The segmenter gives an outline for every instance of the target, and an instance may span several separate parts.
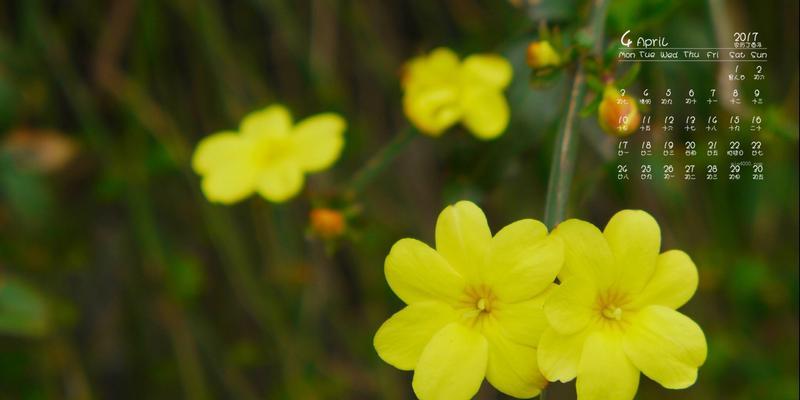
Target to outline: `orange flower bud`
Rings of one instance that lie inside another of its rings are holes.
[[[641,121],[641,117],[635,99],[627,95],[621,95],[618,89],[612,85],[607,85],[604,91],[602,100],[599,106],[598,115],[598,122],[601,128],[606,132],[610,134],[622,137],[632,134],[638,129]]]
[[[561,58],[548,41],[537,41],[530,43],[527,49],[526,59],[529,66],[536,69],[557,66],[561,64]]]
[[[344,215],[340,211],[327,208],[315,208],[310,213],[310,223],[312,231],[324,239],[332,239],[341,236],[344,232],[346,228],[346,223]]]
[[[68,165],[70,161],[74,159],[78,153],[78,143],[60,131],[42,129],[18,129],[9,133],[0,146],[0,150],[8,150],[23,167],[46,173],[56,172]]]

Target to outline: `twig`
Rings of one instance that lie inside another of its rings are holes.
[[[363,191],[365,187],[385,169],[417,135],[414,129],[410,127],[399,133],[366,163],[362,168],[353,175],[354,177],[349,185],[345,196],[351,199]]]
[[[574,131],[575,118],[579,104],[581,104],[585,91],[584,83],[583,66],[579,65],[573,79],[567,110],[556,140],[553,158],[551,163],[544,218],[545,224],[551,229],[564,218],[573,176],[577,151],[578,137]]]
[[[579,58],[575,70],[566,112],[556,139],[555,149],[551,163],[544,218],[545,224],[551,229],[564,219],[574,172],[579,137],[575,134],[576,116],[585,94],[585,80],[584,61]],[[602,39],[608,4],[608,0],[596,0],[589,28],[592,33],[594,41],[594,53],[599,55],[602,50]]]

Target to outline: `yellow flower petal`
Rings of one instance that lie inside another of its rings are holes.
[[[248,156],[250,150],[250,144],[245,141],[235,132],[225,131],[208,136],[201,140],[198,144],[192,158],[192,167],[195,172],[199,174],[206,174],[210,172],[214,169],[225,165],[231,161],[243,158]]]
[[[268,200],[276,203],[285,201],[297,195],[303,187],[304,177],[299,167],[291,163],[283,163],[277,166],[262,170],[258,178],[257,187],[258,193]]]
[[[450,49],[445,47],[439,47],[433,50],[432,50],[427,58],[430,67],[443,73],[448,73],[458,66],[459,58],[457,54]]]
[[[498,55],[486,54],[476,54],[467,57],[464,61],[462,66],[463,78],[466,81],[473,84],[478,83],[500,90],[508,86],[512,78],[513,72],[511,65],[506,59]]]
[[[515,254],[510,258],[517,258],[525,251],[526,246],[519,246],[520,243],[528,243],[537,242],[545,238],[548,233],[547,228],[542,222],[532,219],[524,219],[512,223],[506,226],[496,233],[493,239],[493,245],[497,251],[512,253]]]
[[[517,343],[533,347],[537,347],[542,333],[549,327],[544,313],[543,306],[545,301],[557,285],[552,284],[549,288],[532,299],[512,304],[503,304],[499,306],[492,312],[497,324],[497,329],[501,330],[504,336]]]
[[[308,118],[297,124],[293,130],[294,156],[302,169],[308,172],[316,172],[327,168],[337,160],[344,144],[343,133],[346,127],[346,123],[342,117],[333,113],[325,113]]]
[[[483,87],[476,87],[468,86],[462,89],[461,100],[461,107],[463,111],[463,123],[474,135],[480,139],[487,140],[495,138],[501,135],[505,130],[508,124],[510,113],[508,103],[502,92],[497,90]]]
[[[415,89],[408,89],[403,98],[404,112],[411,122],[423,133],[434,136],[438,136],[458,121],[462,115],[458,102],[458,89],[453,85],[447,85],[438,84]]]
[[[655,305],[644,308],[634,318],[630,327],[626,329],[624,339],[624,350],[634,365],[650,378],[667,388],[680,389],[690,386],[696,381],[698,367],[704,363],[707,355],[707,347],[704,335],[700,327],[688,317],[667,307]]]
[[[488,342],[480,333],[459,323],[451,323],[434,335],[423,351],[416,366],[412,383],[415,394],[422,400],[468,400],[478,392],[486,372],[488,357]]]
[[[577,332],[585,327],[596,317],[596,313],[593,309],[597,295],[597,291],[590,281],[579,277],[573,277],[561,283],[553,292],[545,302],[544,311],[550,325],[558,332],[562,334],[569,334]]]
[[[698,273],[695,264],[685,252],[677,250],[672,250],[660,254],[657,259],[655,271],[650,280],[641,293],[637,295],[634,301],[634,306],[639,307],[652,304],[657,304],[676,309],[685,304],[694,294],[698,285]]]
[[[622,348],[621,338],[617,332],[600,330],[592,333],[588,336],[584,345],[578,368],[576,387],[578,400],[632,400],[636,394],[639,380],[639,372],[625,354]]]
[[[203,177],[201,187],[205,195],[209,201],[225,204],[231,204],[239,201],[251,195],[255,189],[257,180],[257,170],[255,165],[251,161],[246,153],[242,158],[235,160],[230,160],[226,165],[216,166],[210,172]]]
[[[480,272],[484,279],[492,286],[495,293],[503,302],[515,302],[530,299],[552,284],[563,264],[564,252],[562,240],[554,236],[546,237],[546,229],[541,222],[533,220],[522,220],[511,224],[501,230],[492,238],[487,262]]]
[[[446,325],[456,320],[458,316],[453,308],[444,303],[431,301],[412,304],[395,314],[380,327],[374,338],[374,346],[378,354],[383,360],[399,369],[408,370],[414,369],[424,348],[433,336]]]
[[[639,292],[651,278],[656,264],[656,258],[659,254],[661,241],[660,229],[655,219],[649,213],[639,210],[624,210],[617,213],[610,219],[603,233],[614,256],[620,270],[618,285],[632,293]]]
[[[433,83],[440,83],[444,81],[456,81],[458,74],[458,69],[460,64],[459,57],[451,50],[443,47],[435,49],[425,56],[416,57],[409,62],[406,66],[402,83],[405,89],[412,89],[420,85],[427,85]]]
[[[509,83],[513,74],[511,66],[504,58],[494,55],[474,55],[466,58],[462,64],[455,53],[445,48],[440,48],[433,51],[429,55],[412,59],[405,67],[402,82],[404,90],[403,105],[405,114],[420,131],[429,135],[438,136],[460,120],[476,136],[482,139],[490,139],[502,134],[509,122],[509,108],[502,91]]]
[[[407,304],[431,300],[442,301],[452,305],[457,304],[464,295],[465,281],[448,263],[439,253],[425,244],[415,239],[402,239],[393,246],[385,262],[385,273],[387,281],[396,295]]]
[[[275,104],[261,110],[253,112],[245,116],[240,125],[240,132],[245,139],[257,141],[265,137],[278,137],[288,135],[291,129],[292,121],[289,111],[283,105]]]
[[[489,354],[486,375],[487,380],[496,388],[505,394],[519,398],[531,398],[539,394],[541,389],[546,386],[547,382],[540,372],[537,363],[537,350],[533,347],[519,344],[505,337],[497,329],[487,329],[484,334],[489,342]]]
[[[486,258],[492,236],[485,216],[481,209],[473,203],[468,201],[462,201],[448,207],[440,213],[437,221],[435,234],[436,240],[436,249],[443,257],[449,261],[450,265],[470,282],[477,282],[480,269]]]
[[[532,219],[524,219],[509,224],[496,233],[491,240],[488,261],[481,274],[491,282],[497,281],[496,277],[504,277],[513,269],[521,263],[526,262],[526,254],[547,236],[547,227],[542,223]]]
[[[576,377],[584,343],[588,335],[588,330],[583,330],[573,334],[567,335],[560,334],[552,328],[548,328],[543,333],[537,349],[538,353],[538,361],[539,367],[544,376],[550,381],[568,382]]]
[[[598,289],[610,286],[615,280],[617,276],[617,269],[613,255],[607,241],[598,228],[587,222],[575,219],[570,219],[560,224],[554,229],[553,234],[561,238],[565,245],[565,262],[558,278],[563,281],[567,280],[574,276],[579,276],[594,283]]]

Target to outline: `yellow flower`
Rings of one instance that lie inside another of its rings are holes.
[[[316,172],[326,169],[338,159],[344,142],[343,135],[347,123],[337,114],[325,113],[310,117],[293,126],[289,111],[281,105],[274,105],[247,115],[241,123],[239,132],[227,131],[214,134],[200,141],[193,156],[192,163],[193,169],[202,176],[202,189],[209,201],[230,204],[241,200],[256,192],[271,202],[283,202],[296,195],[302,189],[305,173]]]
[[[689,318],[676,311],[692,297],[698,285],[698,271],[687,254],[676,249],[659,254],[661,242],[660,229],[654,218],[644,211],[624,210],[613,216],[603,232],[587,222],[572,219],[562,223],[553,231],[553,235],[561,238],[565,246],[565,264],[559,275],[561,283],[547,300],[544,308],[550,327],[543,334],[539,345],[538,360],[541,371],[548,380],[567,382],[577,377],[576,386],[579,400],[633,400],[638,386],[640,372],[669,389],[686,388],[695,382],[699,368],[706,360],[707,346],[702,329]]]
[[[536,41],[529,44],[526,54],[526,60],[528,65],[533,68],[539,68],[554,67],[560,65],[561,59],[559,55],[548,41]]]
[[[460,121],[478,138],[488,140],[496,137],[503,133],[509,122],[509,106],[502,92],[510,83],[512,76],[512,68],[508,61],[498,55],[482,54],[471,55],[461,62],[456,54],[446,48],[437,48],[428,55],[415,58],[406,64],[402,81],[404,91],[403,104],[405,114],[420,131],[432,136],[439,136],[447,129]]]
[[[402,239],[393,246],[385,262],[385,274],[390,287],[407,306],[384,323],[375,335],[374,345],[380,357],[388,363],[402,370],[415,370],[412,385],[417,396],[423,400],[466,400],[476,394],[485,376],[494,387],[511,396],[526,398],[536,396],[547,383],[537,367],[536,347],[546,323],[542,308],[545,298],[554,286],[553,281],[563,263],[563,245],[559,239],[547,235],[547,228],[538,221],[527,219],[510,224],[492,236],[483,212],[474,203],[462,201],[441,212],[436,225],[436,250],[415,239]]]
[[[608,133],[622,137],[627,136],[635,132],[638,128],[641,121],[641,117],[635,99],[627,95],[621,95],[618,89],[612,85],[607,85],[604,90],[603,97],[598,110],[598,122],[601,128]]]

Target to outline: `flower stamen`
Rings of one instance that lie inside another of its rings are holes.
[[[609,305],[602,310],[602,314],[605,318],[620,321],[622,317],[622,309],[619,307],[613,305]]]
[[[463,312],[462,317],[469,326],[481,326],[490,316],[495,306],[496,297],[490,288],[485,285],[475,285],[466,287],[464,292],[465,296],[462,302]]]
[[[486,299],[484,298],[480,298],[477,303],[477,308],[481,311],[486,311]]]

